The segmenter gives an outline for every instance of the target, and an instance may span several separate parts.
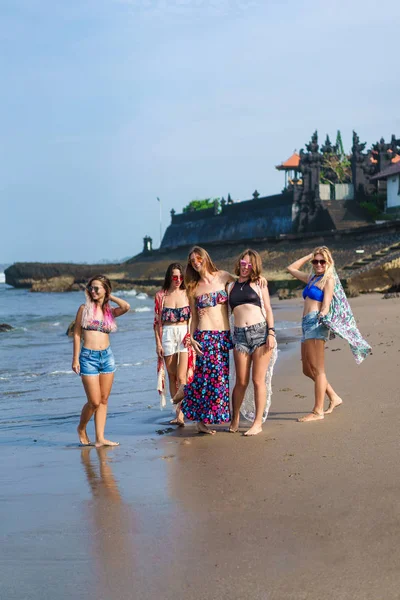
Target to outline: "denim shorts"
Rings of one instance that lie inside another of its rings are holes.
[[[116,369],[115,364],[114,356],[110,346],[107,349],[98,351],[82,347],[79,358],[80,368],[80,375],[91,376],[93,375],[108,374],[114,373]]]
[[[266,340],[268,331],[267,324],[264,320],[263,322],[249,326],[243,327],[234,327],[234,332],[232,338],[235,349],[246,354],[252,354],[258,348],[266,344]]]
[[[310,339],[318,339],[327,341],[329,336],[329,330],[326,326],[319,323],[318,317],[319,311],[312,311],[303,317],[302,322],[302,337],[301,341],[304,342]]]

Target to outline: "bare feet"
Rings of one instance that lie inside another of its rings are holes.
[[[86,446],[91,445],[91,442],[87,435],[86,428],[84,429],[80,429],[78,425],[77,430],[80,443],[80,444]]]
[[[214,435],[216,432],[216,430],[209,429],[206,424],[202,422],[198,422],[197,425],[198,433],[209,434]]]
[[[173,404],[177,404],[183,400],[184,398],[184,384],[181,384],[178,390],[172,399]]]
[[[305,416],[298,419],[298,422],[307,422],[312,421],[323,420],[324,418],[324,413],[319,413],[315,411],[312,411],[311,413]]]
[[[231,433],[235,433],[239,431],[239,418],[233,417],[232,418],[231,423],[228,429],[229,432]]]
[[[183,418],[175,418],[170,421],[169,424],[174,424],[179,426],[180,427],[184,427],[185,425]]]
[[[257,424],[253,424],[251,428],[243,434],[245,435],[243,436],[254,436],[262,432],[262,425]]]
[[[105,440],[97,441],[96,440],[95,447],[97,448],[105,446],[118,446],[119,444],[119,442],[114,442],[109,440],[103,439]]]
[[[338,395],[335,399],[330,401],[329,407],[325,412],[325,414],[328,414],[332,413],[335,408],[339,406],[343,403],[343,401]]]

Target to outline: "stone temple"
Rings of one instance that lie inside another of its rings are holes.
[[[386,178],[378,175],[387,171],[388,167],[400,161],[400,140],[393,135],[389,144],[382,139],[365,151],[366,143],[361,143],[354,131],[350,156],[344,153],[339,131],[334,145],[328,137],[320,148],[316,131],[307,145],[276,168],[285,173],[284,188],[281,193],[269,196],[261,196],[256,189],[252,199],[234,203],[229,196],[227,203],[224,199],[210,208],[178,214],[171,209],[171,222],[164,235],[160,249],[178,248],[198,243],[249,241],[281,238],[292,235],[349,230],[369,225],[375,220],[365,208],[366,204],[372,204],[385,212]]]

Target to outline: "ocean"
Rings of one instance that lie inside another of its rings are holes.
[[[12,331],[0,333],[0,444],[16,444],[29,445],[35,443],[59,445],[61,441],[77,444],[76,428],[85,398],[80,378],[72,370],[72,339],[66,335],[66,330],[73,319],[79,306],[84,300],[84,294],[79,292],[63,293],[32,293],[28,290],[15,289],[0,282],[0,323],[7,323],[14,327]],[[144,436],[155,435],[173,416],[172,406],[163,411],[159,410],[159,400],[156,388],[156,360],[153,328],[153,299],[145,294],[137,294],[135,290],[119,293],[128,300],[132,311],[118,319],[118,331],[111,336],[111,343],[116,360],[117,370],[110,399],[106,432],[110,439],[118,439],[115,434]],[[276,315],[277,333],[281,351],[290,348],[300,335],[298,323],[283,320]],[[88,427],[89,435],[93,435],[93,422]],[[279,302],[274,308],[279,313]]]

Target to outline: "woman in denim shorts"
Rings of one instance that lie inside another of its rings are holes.
[[[328,314],[333,295],[334,285],[334,262],[327,246],[316,247],[313,252],[292,263],[287,269],[289,273],[301,281],[307,284],[303,291],[304,305],[302,324],[302,340],[301,348],[303,368],[303,373],[315,382],[315,400],[313,409],[311,413],[299,419],[300,422],[314,421],[323,419],[325,414],[330,413],[343,402],[326,379],[324,357],[324,347],[329,335],[329,329],[320,322],[320,318]],[[310,260],[313,270],[308,274],[300,270]],[[324,412],[324,403],[326,393],[330,401],[328,410]]]
[[[235,267],[235,273],[238,277],[238,281],[228,286],[229,302],[234,322],[233,337],[236,380],[232,395],[232,419],[229,431],[233,433],[238,432],[239,426],[240,411],[248,419],[253,421],[252,425],[244,435],[249,436],[256,435],[262,431],[262,424],[267,415],[270,403],[272,370],[276,357],[276,346],[274,320],[267,286],[261,288],[259,284],[262,269],[261,258],[255,250],[247,249],[238,257]],[[248,386],[251,374],[254,390],[254,399],[252,394],[248,395]]]
[[[113,446],[119,443],[105,439],[104,435],[107,413],[108,400],[113,382],[115,369],[115,363],[109,340],[109,333],[116,330],[115,319],[130,310],[130,305],[123,300],[111,295],[111,283],[107,277],[101,275],[90,278],[85,293],[87,302],[79,308],[75,320],[72,370],[80,376],[87,396],[87,401],[82,410],[78,431],[79,440],[82,445],[91,445],[86,430],[87,424],[93,415],[95,415],[95,443],[97,447],[106,445]],[[109,301],[114,302],[118,307],[110,307]],[[81,339],[83,335],[83,344],[81,349]]]

